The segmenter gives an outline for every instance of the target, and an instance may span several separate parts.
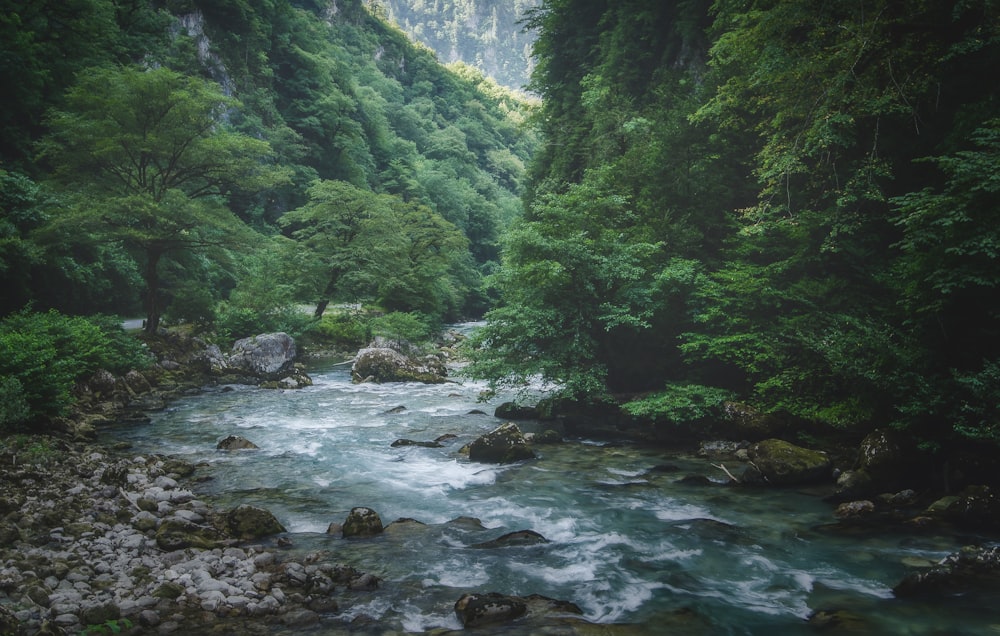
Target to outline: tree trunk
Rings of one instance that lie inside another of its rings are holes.
[[[161,249],[147,249],[147,260],[144,278],[146,285],[146,293],[144,301],[146,316],[145,329],[146,333],[155,334],[159,326],[160,319],[159,292],[160,283],[158,273],[158,264],[162,254]]]
[[[325,310],[329,303],[329,298],[324,298],[318,302],[315,308],[314,313],[314,319],[321,319]]]
[[[318,320],[322,318],[323,314],[328,306],[331,298],[336,290],[337,283],[340,276],[340,272],[335,270],[331,275],[331,277],[320,299],[317,303],[314,313],[314,318]]]

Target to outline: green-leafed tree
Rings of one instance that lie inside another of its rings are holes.
[[[160,300],[160,265],[163,258],[180,251],[235,244],[249,240],[244,226],[225,205],[225,197],[235,186],[247,191],[269,188],[287,179],[286,171],[269,164],[270,146],[265,142],[228,130],[225,121],[230,110],[238,107],[238,102],[224,96],[218,86],[201,79],[182,76],[167,69],[96,68],[83,74],[67,95],[65,108],[49,115],[50,135],[43,141],[43,152],[54,168],[54,178],[74,195],[74,204],[53,222],[58,229],[74,228],[93,239],[122,241],[142,262],[147,331],[157,330],[162,312]]]
[[[350,295],[351,300],[373,296],[372,289],[377,286],[378,273],[389,255],[402,249],[401,238],[389,197],[378,195],[343,181],[316,181],[308,190],[309,200],[307,204],[284,215],[280,220],[283,231],[304,249],[299,255],[301,272],[299,276],[305,298],[315,303],[315,317],[320,319],[332,300]]]

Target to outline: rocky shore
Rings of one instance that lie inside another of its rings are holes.
[[[10,453],[0,456],[5,476],[0,501],[0,634],[155,633],[272,633],[319,623],[321,614],[338,610],[337,590],[372,589],[372,577],[329,560],[329,554],[311,554],[300,560],[286,558],[273,532],[284,530],[266,511],[245,506],[229,511],[214,510],[182,484],[195,471],[192,465],[155,455],[118,458],[101,447],[51,440],[52,452],[42,461],[28,463]]]

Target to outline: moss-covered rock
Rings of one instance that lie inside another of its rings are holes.
[[[378,513],[371,509],[366,507],[355,507],[350,512],[342,527],[342,536],[345,538],[365,538],[374,536],[383,532],[383,523]]]
[[[287,531],[284,527],[271,512],[264,509],[248,505],[241,505],[227,513],[225,518],[227,529],[231,535],[242,540],[247,540],[259,538],[281,533]]]
[[[752,445],[748,450],[748,455],[751,465],[744,473],[742,481],[746,483],[761,483],[778,486],[804,484],[832,478],[832,462],[826,454],[794,445],[784,440],[768,439]]]
[[[528,445],[524,436],[516,424],[508,422],[472,442],[469,447],[469,461],[503,464],[535,458],[535,454]]]

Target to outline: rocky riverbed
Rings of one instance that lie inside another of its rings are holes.
[[[27,463],[10,452],[0,457],[5,475],[0,500],[0,606],[0,634],[68,633],[123,630],[133,633],[270,633],[312,625],[338,610],[338,592],[364,593],[377,588],[377,579],[335,562],[330,554],[312,554],[300,559],[285,558],[281,538],[254,536],[280,530],[268,512],[243,506],[232,511],[217,511],[199,499],[183,483],[195,471],[192,465],[158,456],[115,457],[105,449],[54,440],[45,462]]]

